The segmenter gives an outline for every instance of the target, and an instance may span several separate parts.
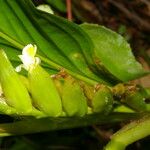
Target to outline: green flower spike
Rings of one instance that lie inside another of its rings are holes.
[[[28,44],[23,50],[22,55],[19,56],[23,63],[24,64],[20,66],[24,68],[28,71],[29,87],[31,95],[32,96],[34,105],[40,110],[42,111],[49,116],[53,117],[60,116],[62,113],[62,107],[61,100],[54,84],[53,81],[48,73],[38,64],[40,64],[40,60],[37,56],[36,58],[35,56],[37,49],[38,48],[34,45]]]

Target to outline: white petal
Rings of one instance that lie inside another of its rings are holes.
[[[40,64],[41,62],[41,61],[39,57],[35,57],[35,61],[36,65]]]
[[[23,48],[22,54],[25,56],[34,57],[36,55],[37,47],[36,45],[29,44]]]
[[[23,66],[22,64],[18,66],[15,68],[16,73],[17,72],[20,72]]]

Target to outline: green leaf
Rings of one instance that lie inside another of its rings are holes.
[[[2,45],[6,51],[10,49],[10,45],[17,49],[21,49],[29,43],[37,44],[39,51],[39,57],[43,59],[43,61],[49,64],[53,67],[58,70],[64,67],[68,72],[76,77],[86,81],[93,84],[97,82],[110,83],[106,80],[102,78],[104,77],[99,77],[93,73],[89,68],[88,63],[93,65],[93,61],[90,55],[88,56],[88,60],[85,60],[85,54],[92,54],[93,50],[93,44],[91,40],[88,36],[79,26],[64,19],[38,10],[34,7],[33,3],[29,0],[25,0],[19,1],[15,0],[0,1],[0,4],[2,8],[0,11],[0,35],[2,40],[0,40],[0,46]]]
[[[103,65],[112,75],[116,77],[122,81],[128,81],[145,75],[149,72],[147,72],[143,70],[141,65],[138,63],[133,55],[130,47],[123,37],[116,33],[102,26],[95,25],[89,24],[84,24],[80,26],[86,31],[91,38],[93,42],[95,47],[94,50],[95,54],[95,58],[99,60],[99,64],[97,65]]]
[[[121,81],[126,81],[131,80],[146,74],[142,69],[139,63],[137,63],[132,53],[128,44],[122,37],[115,33],[103,27],[91,25],[84,25],[80,26],[89,34],[87,34],[77,25],[62,18],[37,10],[34,6],[31,0],[25,0],[19,1],[15,0],[0,1],[0,5],[3,7],[0,10],[0,46],[5,49],[6,53],[8,53],[10,59],[14,61],[19,61],[15,54],[19,54],[18,50],[22,49],[26,45],[29,43],[37,44],[39,50],[38,55],[42,60],[46,64],[50,66],[54,70],[59,70],[64,67],[67,71],[69,73],[75,77],[87,82],[91,84],[94,84],[98,82],[108,84],[115,84]],[[97,64],[97,60],[102,62],[99,64]]]
[[[106,116],[102,114],[87,115],[83,117],[69,117],[51,118],[32,119],[23,120],[21,121],[17,121],[12,123],[8,123],[0,124],[0,137],[4,136],[21,135],[32,133],[44,132],[48,131],[57,130],[74,128],[79,127],[87,126],[93,124],[98,124],[112,123],[130,120],[131,119],[139,118],[144,115],[137,113],[116,113]]]

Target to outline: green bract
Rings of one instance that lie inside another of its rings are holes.
[[[28,113],[32,111],[32,106],[30,97],[26,88],[19,78],[19,76],[15,71],[7,57],[4,51],[2,50],[0,50],[0,81],[2,88],[4,94],[6,98],[7,104],[13,107],[19,112],[23,114],[24,114]]]
[[[40,59],[37,57],[35,57],[37,49],[37,48],[35,45],[29,44],[27,46],[23,48],[22,55],[19,55],[20,59],[24,63],[17,67],[17,70],[21,69],[21,67],[26,69],[28,72],[28,80],[26,80],[22,78],[22,80],[26,86],[30,93],[33,100],[33,104],[40,110],[42,111],[49,116],[56,117],[61,115],[62,113],[62,107],[61,100],[54,84],[49,74],[39,65],[40,63]]]
[[[0,97],[0,112],[1,114],[10,115],[17,115],[15,114],[19,115],[20,114],[16,111],[17,110],[7,105],[6,100],[4,97]]]
[[[41,66],[37,65],[36,67],[29,71],[28,77],[29,79],[29,83],[30,91],[33,101],[34,104],[37,108],[45,113],[49,116],[56,117],[61,115],[62,113],[62,107],[61,100],[54,84],[50,76]]]
[[[102,86],[98,91],[94,93],[94,96],[92,100],[92,104],[93,112],[97,112],[95,113],[101,112],[105,114],[111,113],[109,112],[112,110],[113,104],[113,96],[111,91],[108,87]]]
[[[70,116],[85,116],[83,115],[87,114],[87,110],[88,110],[86,97],[85,97],[83,92],[81,88],[79,83],[72,78],[70,77],[69,77],[65,79],[64,84],[62,87],[62,100],[63,108],[67,115]]]

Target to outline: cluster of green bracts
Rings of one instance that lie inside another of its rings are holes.
[[[1,90],[2,96],[1,94],[0,112],[4,114],[13,115],[23,115],[39,117],[43,117],[48,116],[52,117],[65,116],[83,116],[90,112],[98,112],[103,111],[107,106],[112,108],[113,98],[110,90],[106,87],[101,88],[95,92],[93,91],[94,96],[93,97],[93,101],[91,101],[91,105],[92,109],[89,109],[91,111],[88,111],[88,105],[87,99],[88,99],[84,93],[81,83],[70,76],[63,78],[61,77],[56,79],[56,76],[53,80],[50,76],[39,64],[33,65],[29,68],[26,77],[17,73],[11,64],[4,51],[0,49],[0,76]]]
[[[75,116],[80,117],[91,114],[96,113],[101,113],[107,115],[112,112],[139,112],[141,113],[146,112],[150,112],[150,104],[145,101],[150,97],[150,90],[137,86],[130,84],[119,84],[113,87],[110,87],[106,85],[99,84],[91,86],[84,82],[76,79],[71,76],[66,72],[64,70],[55,75],[51,76],[47,73],[45,69],[40,66],[40,61],[35,57],[36,51],[36,46],[29,45],[23,49],[23,55],[19,56],[23,63],[21,66],[26,70],[26,75],[22,75],[21,73],[17,73],[3,50],[0,50],[0,113],[13,116],[32,116],[37,118],[48,117],[71,117]],[[150,117],[148,116],[145,118],[140,120],[140,122],[134,122],[128,125],[124,128],[112,136],[112,139],[109,143],[105,148],[107,150],[124,150],[126,146],[139,139],[148,135],[149,135],[149,129],[147,126],[150,121]],[[129,140],[126,139],[132,134],[136,136],[131,136]]]
[[[95,92],[93,87],[93,98],[88,107],[88,95],[85,95],[84,90],[86,90],[81,83],[70,76],[64,77],[60,77],[56,75],[53,80],[48,73],[38,64],[29,69],[28,74],[26,77],[22,75],[18,74],[12,66],[4,51],[0,49],[0,81],[2,90],[1,91],[2,94],[1,97],[0,109],[1,113],[11,115],[26,115],[38,117],[51,116],[49,117],[68,116],[83,116],[91,112],[100,112],[105,111],[106,107],[112,108],[113,98],[110,89],[104,86]],[[90,108],[92,109],[87,109]]]
[[[3,50],[0,50],[0,83],[1,87],[0,106],[0,111],[2,114],[13,115],[32,115],[36,116],[38,115],[40,116],[44,114],[39,111],[32,106],[32,101],[29,93],[26,87],[19,76],[20,75],[16,73],[14,69]]]
[[[24,76],[16,72],[3,50],[0,50],[0,83],[1,87],[0,106],[0,111],[2,114],[13,115],[22,115],[39,117],[43,117],[50,116],[48,117],[71,116],[77,116],[81,117],[87,114],[96,113],[103,113],[106,115],[113,111],[118,111],[121,106],[130,111],[138,111],[140,112],[149,111],[150,107],[149,104],[146,104],[145,100],[149,95],[147,91],[139,87],[132,86],[120,84],[114,87],[109,87],[105,85],[95,85],[91,86],[84,83],[75,79],[66,73],[59,73],[52,77],[39,65],[41,64],[31,63],[27,70],[27,76]],[[113,107],[114,103],[118,107]]]

